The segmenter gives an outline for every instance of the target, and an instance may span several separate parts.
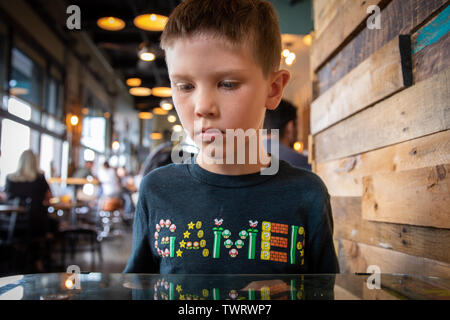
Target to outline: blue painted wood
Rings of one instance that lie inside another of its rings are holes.
[[[443,11],[428,24],[418,31],[416,40],[413,44],[412,51],[412,55],[420,51],[427,46],[431,45],[436,42],[450,31],[450,6],[447,6]]]

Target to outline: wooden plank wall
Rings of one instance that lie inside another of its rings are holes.
[[[368,265],[378,265],[383,273],[406,273],[450,278],[450,58],[449,22],[450,8],[446,0],[391,0],[387,1],[339,0],[313,0],[315,33],[311,54],[311,66],[313,99],[310,112],[309,160],[314,170],[325,182],[330,193],[334,219],[334,236],[341,272],[366,272]],[[370,29],[365,26],[368,18],[367,7],[374,4],[380,7],[380,29]]]

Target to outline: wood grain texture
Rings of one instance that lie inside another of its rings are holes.
[[[440,132],[386,147],[341,159],[321,163],[317,163],[316,172],[322,179],[325,183],[331,196],[348,197],[361,197],[363,193],[362,181],[362,177],[375,173],[382,172],[392,172],[415,169],[423,167],[432,166],[450,162],[450,130]]]
[[[350,72],[331,88],[311,103],[311,133],[315,134],[327,128],[337,122],[359,111],[408,86],[412,85],[412,79],[411,46],[409,36],[398,36],[381,48],[367,59]]]
[[[354,155],[430,134],[450,129],[450,108],[449,104],[450,98],[449,92],[450,82],[450,68],[446,70],[430,78],[416,84],[383,101],[368,108],[314,136],[315,144],[315,161],[322,162]]]
[[[448,58],[450,55],[450,32],[448,31],[450,27],[450,23],[448,22],[450,13],[450,6],[449,6],[427,24],[412,35],[413,59],[413,73],[415,82],[421,81],[450,67],[450,59]]]
[[[346,40],[350,38],[360,30],[365,27],[366,18],[368,17],[367,8],[372,5],[383,6],[383,3],[389,2],[386,0],[345,0],[339,7],[332,20],[327,25],[327,26],[315,40],[312,47],[311,62],[313,70],[317,70],[326,60],[344,44]]]
[[[424,257],[430,259],[441,261],[446,263],[450,263],[450,230],[446,229],[431,228],[418,226],[379,222],[366,220],[362,218],[362,201],[361,197],[331,197],[331,201],[334,223],[334,238],[349,240],[383,248],[390,249],[411,255]]]
[[[363,178],[362,217],[367,220],[385,222],[434,227],[450,229],[450,164],[449,164],[392,173],[377,173]]]
[[[381,12],[381,29],[374,29],[372,30],[365,28],[348,43],[322,67],[317,72],[317,84],[314,88],[314,96],[316,97],[321,95],[335,84],[343,77],[380,48],[400,34],[413,34],[417,28],[447,3],[447,0],[429,0],[425,1],[421,0],[392,0]]]
[[[315,34],[318,38],[323,32],[336,15],[339,9],[343,4],[346,0],[313,0],[313,10],[314,24]]]
[[[444,278],[448,278],[450,273],[450,265],[446,263],[433,260],[422,257],[414,256],[388,249],[380,248],[373,246],[342,239],[339,239],[338,257],[341,273],[366,272],[368,265],[376,265],[380,267],[382,273],[397,273],[422,276],[432,276]]]

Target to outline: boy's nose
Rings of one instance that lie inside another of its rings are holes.
[[[217,116],[218,112],[218,107],[216,101],[213,94],[212,94],[206,90],[200,91],[200,89],[197,93],[195,104],[195,115],[198,117],[213,117]]]

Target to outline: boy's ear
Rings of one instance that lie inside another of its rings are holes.
[[[266,108],[270,110],[274,110],[279,104],[282,98],[284,89],[286,86],[290,78],[290,73],[286,70],[281,70],[272,73],[270,77],[271,77],[269,92],[266,103]]]

